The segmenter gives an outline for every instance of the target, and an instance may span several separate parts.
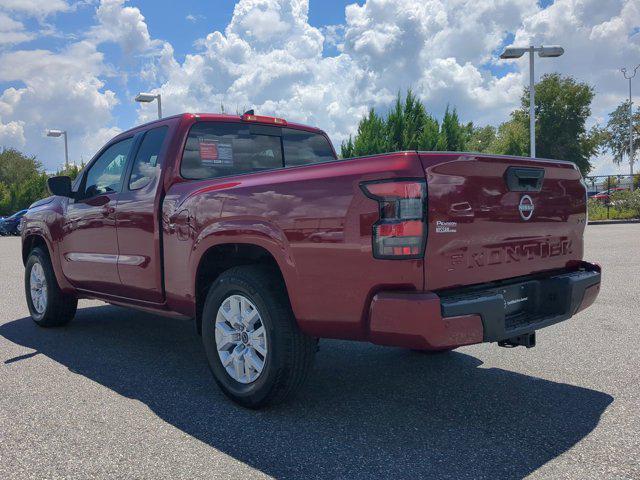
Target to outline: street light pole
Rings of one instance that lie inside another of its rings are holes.
[[[534,63],[534,46],[529,46],[529,77],[530,83],[529,88],[530,106],[529,110],[530,116],[530,157],[535,159],[536,155],[535,124],[535,86]]]
[[[65,158],[65,170],[68,170],[69,165],[68,152],[68,140],[67,133],[65,130],[63,133],[64,138]]]
[[[68,152],[68,142],[67,131],[50,129],[46,131],[46,135],[49,137],[58,137],[62,136],[64,137],[65,159],[65,170],[68,169],[69,165]]]
[[[525,53],[529,53],[529,78],[530,82],[529,89],[529,95],[530,105],[529,109],[530,117],[530,156],[535,159],[536,155],[535,128],[535,86],[534,63],[534,53],[537,52],[540,57],[559,57],[564,53],[564,49],[559,46],[543,46],[539,47],[529,46],[528,48],[522,47],[507,47],[500,56],[501,59],[516,59],[522,57]]]
[[[147,103],[151,102],[155,100],[157,101],[158,113],[158,119],[162,118],[161,95],[159,94],[155,95],[151,93],[147,93],[141,92],[135,98],[135,102]]]
[[[634,176],[634,155],[633,130],[633,113],[632,90],[632,80],[635,76],[637,71],[640,66],[640,64],[633,69],[633,74],[628,74],[626,68],[622,68],[621,71],[623,74],[624,78],[628,80],[629,84],[629,158],[631,181],[631,190],[633,191],[634,187],[633,182],[634,184],[633,174]]]

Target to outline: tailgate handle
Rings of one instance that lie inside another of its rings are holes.
[[[541,168],[519,167],[509,167],[505,173],[505,181],[509,191],[520,192],[538,192],[541,190],[545,171]]]

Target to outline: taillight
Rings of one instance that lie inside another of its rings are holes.
[[[365,182],[359,184],[365,194],[379,203],[379,219],[373,226],[372,244],[374,257],[384,259],[400,259],[423,258],[426,239],[426,181],[419,179],[409,180],[392,180]]]

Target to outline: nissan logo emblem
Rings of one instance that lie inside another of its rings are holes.
[[[524,195],[521,199],[518,207],[521,218],[525,221],[527,221],[532,217],[534,209],[534,205],[532,200],[529,195]]]

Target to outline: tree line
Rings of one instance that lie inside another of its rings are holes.
[[[341,144],[342,158],[405,150],[440,151],[464,151],[522,156],[529,155],[529,90],[524,88],[520,106],[511,113],[509,119],[496,127],[492,125],[478,126],[472,122],[462,123],[455,107],[447,107],[441,120],[436,119],[412,91],[408,90],[403,98],[399,93],[395,103],[387,113],[379,114],[373,109],[359,122],[357,133]],[[538,157],[573,161],[585,176],[591,171],[591,160],[596,154],[609,151],[618,165],[629,158],[629,102],[623,102],[610,114],[606,125],[587,128],[586,124],[591,114],[591,107],[595,94],[593,87],[569,77],[555,73],[543,76],[536,86],[536,144]],[[46,188],[47,175],[40,161],[11,148],[0,150],[0,217],[25,208],[35,201],[48,195]],[[635,153],[640,149],[640,107],[633,114]],[[66,169],[57,170],[56,175],[68,175],[75,179],[83,165],[72,164]]]
[[[49,195],[46,186],[48,175],[39,161],[33,156],[28,156],[13,148],[5,148],[0,151],[0,216],[6,216],[26,208],[35,201]],[[75,178],[83,166],[71,165],[67,168],[58,170],[55,175],[68,175]]]
[[[520,107],[512,112],[508,120],[498,125],[477,126],[472,122],[461,122],[455,108],[447,107],[442,120],[438,121],[410,89],[403,99],[399,93],[395,103],[388,113],[380,115],[373,108],[359,123],[356,135],[343,142],[341,146],[341,154],[343,158],[406,150],[443,151],[463,151],[520,156],[528,156],[530,149],[529,126],[529,88],[524,88]],[[535,87],[536,93],[535,117],[536,127],[536,157],[573,161],[585,176],[592,170],[591,159],[599,153],[610,151],[616,163],[621,163],[629,154],[628,140],[629,104],[625,101],[611,113],[607,125],[603,127],[596,125],[587,130],[587,122],[591,114],[591,105],[595,95],[594,88],[571,77],[555,73],[544,75]],[[640,148],[640,109],[634,113],[635,142]]]

